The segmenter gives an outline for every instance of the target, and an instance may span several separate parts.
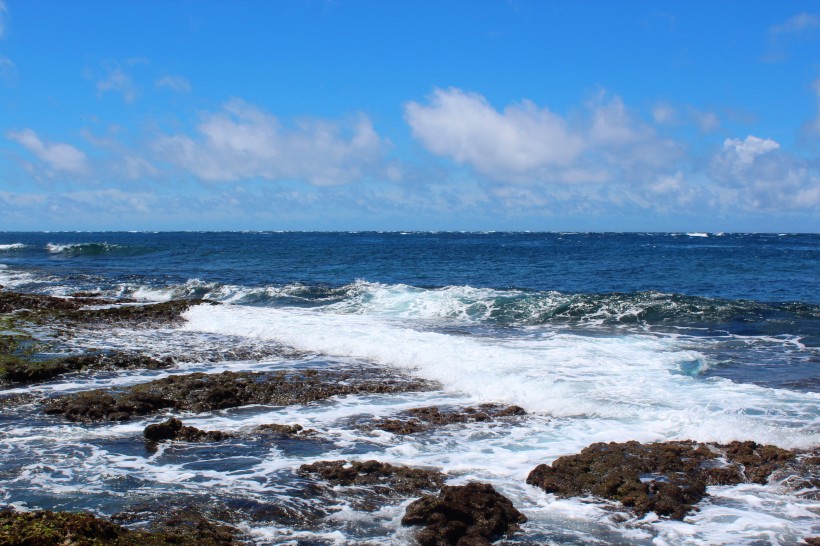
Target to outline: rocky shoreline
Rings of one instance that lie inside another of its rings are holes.
[[[39,399],[24,395],[0,399],[0,407],[30,404],[59,423],[119,423],[148,415],[162,419],[145,427],[142,440],[150,451],[167,442],[200,443],[240,441],[249,436],[265,436],[270,442],[316,441],[324,433],[295,424],[266,424],[244,434],[184,426],[184,416],[254,405],[284,406],[314,404],[339,396],[421,392],[436,389],[436,384],[395,373],[351,369],[343,371],[307,369],[284,372],[225,371],[218,373],[180,373],[126,387],[89,390]],[[744,441],[723,445],[673,441],[653,443],[597,443],[532,469],[525,483],[560,497],[595,498],[618,503],[637,518],[653,512],[659,517],[680,520],[693,513],[708,496],[707,487],[767,483],[770,477],[789,473],[792,487],[816,495],[820,485],[820,451],[794,451]],[[526,525],[526,516],[490,484],[473,482],[462,485],[445,485],[449,477],[438,470],[370,460],[320,460],[295,469],[307,497],[317,500],[315,511],[298,516],[306,520],[326,517],[322,502],[343,499],[360,512],[374,511],[385,502],[408,503],[401,524],[412,528],[417,544],[475,546],[514,536]],[[5,386],[33,385],[71,374],[137,369],[174,371],[176,359],[112,351],[46,357],[43,348],[51,347],[49,339],[32,335],[32,331],[111,327],[148,328],[181,324],[183,311],[197,304],[217,305],[206,301],[180,300],[151,304],[101,298],[94,294],[78,294],[65,298],[0,291],[0,381]],[[0,544],[91,544],[148,545],[185,544],[219,545],[252,543],[241,518],[191,506],[167,513],[155,509],[148,525],[119,514],[109,519],[81,512],[23,511],[8,509],[0,512]],[[473,423],[501,423],[528,418],[525,410],[517,406],[486,404],[475,407],[416,406],[387,418],[361,419],[352,425],[359,431],[409,436],[445,427],[457,427]],[[807,544],[816,544],[818,539],[806,537]]]

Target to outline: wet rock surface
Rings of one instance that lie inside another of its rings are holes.
[[[402,525],[423,525],[424,527],[415,534],[416,539],[421,546],[474,546],[487,545],[503,536],[519,529],[519,524],[526,521],[526,517],[517,510],[508,499],[499,493],[489,484],[472,482],[462,486],[443,486],[439,495],[426,495],[410,504],[402,520]]]
[[[351,486],[363,486],[373,488],[377,491],[381,489],[410,494],[425,490],[434,490],[440,488],[444,478],[442,474],[435,470],[395,465],[374,460],[348,462],[344,460],[320,461],[315,463],[302,465],[298,471],[304,476],[313,476],[329,482],[334,485]]]
[[[66,298],[37,294],[25,294],[0,290],[0,314],[9,314],[14,313],[24,320],[39,322],[46,320],[54,320],[73,325],[100,326],[125,325],[136,327],[163,324],[177,324],[182,321],[181,314],[194,305],[204,304],[217,305],[219,303],[208,300],[174,300],[158,303],[132,304],[132,300],[115,300],[83,296],[71,298]],[[105,306],[101,308],[92,308],[95,306]]]
[[[732,485],[745,482],[764,483],[773,471],[794,459],[796,453],[771,446],[765,446],[750,442],[733,442],[725,446],[699,444],[692,442],[674,442],[643,444],[634,441],[623,443],[597,443],[589,446],[576,455],[560,457],[550,465],[541,464],[528,475],[527,483],[564,497],[592,495],[618,501],[640,516],[650,512],[680,520],[706,496],[706,487],[710,485]]]
[[[129,546],[156,546],[173,545],[196,546],[224,546],[241,544],[238,531],[226,525],[209,521],[200,514],[174,511],[158,524],[152,532],[132,530],[102,518],[84,512],[54,512],[50,511],[18,512],[4,509],[0,514],[0,543],[7,545],[24,546],[102,546],[106,545]]]
[[[225,372],[217,374],[198,373],[172,376],[119,390],[94,390],[51,399],[45,405],[45,413],[59,415],[73,421],[95,421],[99,420],[120,421],[127,420],[134,416],[147,415],[166,409],[199,413],[254,404],[284,405],[303,404],[340,395],[405,392],[431,389],[432,385],[428,382],[393,376],[379,378],[372,375],[348,372],[306,370],[299,372]]]
[[[171,358],[157,359],[143,355],[114,352],[97,352],[45,359],[34,359],[26,356],[8,355],[0,359],[0,382],[13,383],[32,383],[46,381],[67,373],[88,370],[145,369],[159,369],[172,367],[175,363]]]
[[[143,435],[146,440],[153,443],[171,440],[194,442],[221,441],[233,437],[233,435],[219,431],[204,431],[194,427],[188,426],[184,426],[181,420],[172,417],[165,422],[149,425],[144,430]]]
[[[477,407],[455,408],[443,409],[437,406],[414,408],[400,414],[400,418],[392,419],[382,419],[374,422],[365,427],[403,435],[416,433],[451,424],[492,421],[500,418],[526,415],[526,411],[518,406],[504,406],[496,404],[483,404]]]
[[[304,429],[301,425],[297,424],[291,425],[277,424],[273,424],[267,424],[259,425],[255,430],[256,433],[261,434],[279,436],[291,438],[300,437],[298,438],[314,437],[319,433],[313,429]]]

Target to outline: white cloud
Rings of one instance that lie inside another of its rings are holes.
[[[783,150],[776,141],[748,135],[745,139],[726,139],[722,149],[712,160],[710,174],[716,183],[711,188],[714,203],[720,206],[767,211],[782,210],[817,210],[820,206],[820,177],[807,161]]]
[[[676,123],[678,119],[678,113],[675,107],[667,103],[659,103],[652,108],[651,112],[654,122],[658,124],[667,124]]]
[[[198,138],[182,135],[163,136],[154,143],[154,148],[166,161],[184,168],[203,180],[219,182],[255,178],[270,180],[303,180],[318,186],[343,184],[365,177],[369,168],[379,162],[384,143],[375,131],[369,119],[363,114],[345,123],[317,120],[300,121],[294,128],[284,128],[277,118],[243,101],[234,99],[228,102],[220,112],[206,114],[197,128]]]
[[[774,26],[770,29],[773,34],[792,33],[799,33],[815,29],[820,28],[820,15],[804,12],[793,16],[782,23]]]
[[[601,91],[586,103],[582,114],[564,118],[529,101],[513,104],[498,112],[480,95],[451,88],[447,90],[435,89],[427,106],[412,101],[405,105],[405,117],[416,138],[431,152],[469,166],[489,179],[502,183],[597,183],[619,179],[637,181],[656,176],[648,171],[671,168],[680,152],[674,143],[660,137],[653,128],[643,122],[629,110],[620,98]]]
[[[525,175],[548,167],[569,165],[584,151],[582,137],[570,130],[565,120],[545,108],[539,108],[532,102],[526,101],[508,106],[503,112],[498,112],[480,95],[453,88],[447,90],[435,89],[427,106],[411,101],[405,105],[405,117],[417,139],[429,150],[438,155],[451,157],[460,164],[469,164],[481,173],[494,178],[504,178]]]
[[[124,101],[128,103],[133,102],[139,96],[139,92],[130,75],[117,66],[106,67],[106,76],[102,79],[97,81],[96,85],[99,96],[109,91],[114,91],[122,94]]]
[[[60,171],[78,173],[86,170],[88,166],[85,153],[71,145],[63,143],[47,143],[42,141],[33,129],[25,129],[21,131],[9,131],[6,137],[21,144],[29,151],[55,171]]]
[[[189,93],[191,90],[191,86],[188,80],[183,77],[174,75],[168,75],[156,80],[155,85],[156,88],[161,89],[165,88],[178,93]]]

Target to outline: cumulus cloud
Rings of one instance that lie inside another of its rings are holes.
[[[475,171],[494,181],[504,183],[567,183],[602,182],[624,177],[636,180],[645,178],[649,171],[674,161],[679,152],[674,143],[659,136],[654,129],[633,115],[620,98],[601,91],[588,101],[581,115],[566,118],[526,100],[498,111],[481,95],[451,88],[435,90],[426,105],[411,101],[405,105],[405,118],[417,140],[432,153],[472,167]]]
[[[205,114],[197,128],[196,138],[181,134],[162,136],[154,142],[154,149],[163,159],[185,169],[205,181],[222,182],[256,178],[268,180],[297,180],[320,186],[342,184],[365,177],[369,168],[378,163],[385,144],[375,131],[369,119],[362,114],[346,122],[315,120],[304,120],[291,127],[284,127],[277,118],[256,107],[238,99],[230,100],[219,112]]]
[[[184,77],[173,75],[167,75],[155,81],[155,87],[158,89],[168,89],[168,90],[180,93],[189,93],[191,90],[191,86],[188,80]]]
[[[60,171],[70,173],[78,173],[86,170],[88,166],[86,154],[70,144],[60,143],[49,143],[42,141],[33,129],[24,129],[20,131],[9,131],[6,137],[19,143],[54,171]]]
[[[405,107],[405,117],[412,129],[413,135],[429,150],[438,155],[451,157],[459,163],[470,165],[483,174],[493,177],[504,177],[526,175],[548,167],[569,165],[582,153],[584,144],[581,136],[571,130],[565,120],[545,108],[540,108],[528,100],[508,106],[503,112],[498,112],[480,95],[452,88],[447,90],[435,89],[427,106],[411,101]]]
[[[717,183],[711,188],[714,201],[721,206],[733,206],[754,210],[815,210],[820,208],[820,177],[805,159],[782,150],[780,144],[773,140],[749,135],[743,140],[735,138],[726,139],[720,152],[716,154],[711,163],[710,174]]]

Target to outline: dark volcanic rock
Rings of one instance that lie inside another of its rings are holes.
[[[70,299],[56,297],[52,296],[32,294],[23,294],[2,290],[0,293],[0,312],[5,314],[20,311],[38,312],[43,311],[67,311],[76,310],[87,304],[87,302],[81,302]]]
[[[438,489],[443,484],[443,476],[440,472],[433,470],[394,465],[373,460],[361,462],[347,462],[343,460],[335,461],[321,461],[311,464],[305,464],[300,467],[300,475],[314,475],[335,485],[352,486],[366,486],[377,492],[381,490],[407,494],[415,494],[421,491]]]
[[[270,434],[287,437],[307,437],[316,435],[317,431],[313,429],[305,429],[299,424],[290,425],[276,424],[265,424],[257,426],[256,430],[257,433],[266,434]]]
[[[52,319],[72,324],[80,324],[90,326],[98,325],[103,326],[119,325],[138,326],[181,322],[181,314],[192,306],[200,304],[219,304],[208,300],[175,300],[157,303],[134,305],[121,305],[132,300],[116,300],[89,298],[64,298],[35,294],[23,294],[0,290],[0,314],[21,313],[26,320],[38,321]],[[91,305],[107,305],[111,307],[97,309],[86,309]]]
[[[230,434],[219,431],[205,431],[189,426],[184,426],[180,420],[173,417],[162,423],[148,425],[144,430],[143,434],[146,439],[151,442],[158,442],[166,440],[176,440],[189,442],[218,441],[234,437]]]
[[[527,483],[564,497],[592,495],[619,501],[639,515],[652,511],[662,516],[681,519],[705,496],[707,485],[733,485],[747,480],[763,484],[774,469],[795,457],[795,453],[770,446],[761,446],[751,442],[733,442],[726,446],[711,446],[689,442],[674,442],[643,444],[634,441],[623,443],[597,443],[589,446],[576,455],[560,457],[550,466],[543,464],[535,468],[527,478]],[[729,464],[720,467],[720,457],[723,452]]]
[[[166,302],[136,305],[120,305],[98,309],[81,309],[61,313],[56,317],[68,322],[89,325],[98,325],[108,327],[112,325],[137,327],[142,326],[155,326],[161,324],[176,324],[182,321],[181,314],[191,307],[200,304],[219,305],[218,303],[208,300],[172,300]]]
[[[224,546],[239,544],[237,530],[226,525],[209,521],[203,517],[192,514],[175,515],[180,511],[173,511],[168,522],[157,527],[157,532],[134,531],[88,513],[54,512],[50,511],[20,512],[5,510],[0,512],[0,544],[18,546],[101,546],[105,545],[128,546]]]
[[[518,524],[526,521],[526,517],[517,510],[507,498],[500,494],[489,484],[471,482],[464,486],[444,486],[438,495],[426,495],[410,504],[402,520],[402,525],[424,525],[425,527],[416,533],[416,538],[421,546],[472,546],[487,545],[491,542],[519,529]]]
[[[390,432],[396,434],[411,434],[450,424],[490,421],[499,418],[505,417],[526,415],[526,411],[518,406],[503,406],[495,404],[482,404],[477,408],[471,407],[443,410],[436,406],[417,408],[413,408],[404,412],[401,419],[384,419],[374,422],[370,427]]]
[[[60,414],[72,421],[125,420],[135,415],[146,415],[171,407],[179,411],[204,412],[254,404],[290,405],[307,403],[340,395],[371,393],[390,393],[430,389],[431,383],[394,377],[374,377],[370,374],[307,370],[303,372],[225,372],[217,374],[198,373],[172,376],[119,390],[96,390],[69,395],[49,400],[45,408],[47,414]]]
[[[168,358],[160,360],[141,355],[113,352],[101,352],[39,360],[26,357],[7,355],[0,359],[0,380],[7,382],[26,383],[45,381],[66,373],[87,370],[138,369],[158,369],[170,367],[174,364],[172,359]]]

